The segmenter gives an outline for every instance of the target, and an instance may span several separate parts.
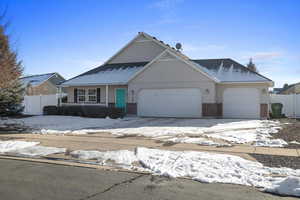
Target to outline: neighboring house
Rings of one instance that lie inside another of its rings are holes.
[[[73,78],[62,83],[61,87],[66,88],[68,95],[68,103],[64,105],[100,105],[121,107],[126,109],[128,113],[135,114],[139,116],[152,117],[213,117],[236,118],[264,118],[268,117],[268,110],[269,96],[268,89],[273,86],[273,81],[259,74],[249,70],[244,66],[229,58],[223,59],[199,59],[195,60],[189,58],[179,51],[145,33],[140,32],[136,37],[101,66]]]
[[[25,89],[25,95],[29,96],[40,95],[46,95],[57,94],[58,86],[61,83],[66,80],[63,77],[57,73],[46,73],[48,74],[44,74],[27,76],[20,78],[20,80],[22,84]]]
[[[282,88],[273,88],[273,91],[270,92],[273,94],[280,94],[280,92],[284,89]]]
[[[279,94],[300,94],[300,82],[298,83],[292,84],[288,86],[287,87],[282,89]]]

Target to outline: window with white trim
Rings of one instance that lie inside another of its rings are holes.
[[[97,94],[96,89],[88,89],[88,102],[96,102],[97,98],[96,96]]]
[[[77,99],[79,103],[84,103],[86,100],[85,93],[85,89],[78,89],[77,92]]]

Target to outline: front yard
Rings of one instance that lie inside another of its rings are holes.
[[[298,149],[274,148],[270,147],[280,147],[297,148],[298,137],[296,132],[299,122],[291,121],[208,119],[145,118],[130,117],[116,120],[108,119],[87,118],[64,116],[36,116],[20,119],[9,119],[1,121],[2,125],[7,124],[21,124],[28,128],[27,132],[32,134],[7,134],[0,136],[0,154],[25,156],[72,160],[78,162],[100,165],[173,177],[183,177],[202,182],[230,183],[257,187],[276,194],[300,196],[300,174]],[[293,152],[297,155],[289,156],[284,156],[285,152]],[[287,136],[290,130],[293,130],[291,136]]]
[[[281,147],[288,146],[288,143],[280,138],[273,138],[273,135],[277,133],[281,129],[283,124],[277,121],[260,120],[218,119],[186,119],[164,118],[142,118],[130,117],[122,119],[107,119],[88,118],[65,116],[35,116],[21,119],[16,119],[2,120],[2,123],[24,124],[24,126],[29,127],[31,132],[41,134],[85,134],[108,133],[121,137],[130,137],[135,136],[146,137],[168,143],[192,143],[201,145],[222,146],[231,146],[237,144],[247,144],[257,146]]]

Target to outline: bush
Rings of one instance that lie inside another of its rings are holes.
[[[125,115],[125,110],[120,108],[110,107],[108,109],[108,116],[112,119],[123,118]]]
[[[46,115],[58,115],[59,114],[58,109],[58,107],[56,106],[44,106],[43,109],[43,114]]]
[[[43,110],[45,116],[46,115],[59,115],[74,116],[78,116],[94,118],[105,118],[108,116],[112,119],[123,118],[125,115],[125,110],[120,108],[89,105],[80,106],[80,105],[72,105],[68,106],[59,106],[61,107],[53,106],[45,106]]]

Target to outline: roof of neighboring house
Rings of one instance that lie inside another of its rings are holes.
[[[148,63],[146,62],[138,62],[134,63],[124,63],[106,64],[91,70],[78,76],[73,78],[66,81],[61,84],[63,86],[70,86],[91,85],[104,85],[108,84],[108,85],[112,84],[116,85],[117,84],[127,84],[131,77],[141,69]]]
[[[281,93],[297,85],[300,85],[300,82],[297,83],[289,85],[287,87],[280,89],[282,90],[278,93]],[[275,88],[274,87],[274,89],[275,89]]]
[[[274,94],[278,94],[284,89],[282,88],[273,88],[273,92]]]
[[[55,73],[49,73],[36,75],[32,75],[23,77],[20,78],[20,80],[23,86],[26,87],[29,85],[35,87],[33,86],[37,86],[43,83],[48,80],[52,77],[56,75],[60,76],[61,77],[58,73],[54,72]],[[55,83],[58,84],[60,83]]]
[[[268,82],[273,81],[256,72],[252,71],[246,67],[235,61],[229,58],[225,58],[221,59],[203,59],[191,60],[199,65],[198,66],[198,67],[217,79],[221,82]]]

